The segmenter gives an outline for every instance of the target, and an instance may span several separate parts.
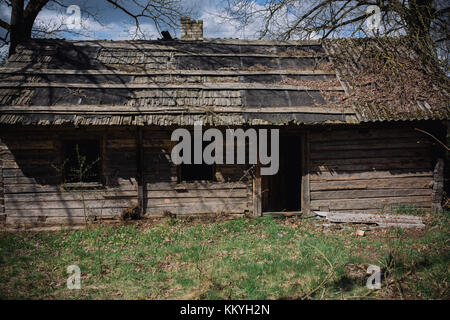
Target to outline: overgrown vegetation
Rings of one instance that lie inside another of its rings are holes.
[[[7,299],[342,299],[449,299],[449,212],[425,215],[427,230],[367,230],[364,238],[354,233],[361,226],[347,225],[327,225],[314,219],[279,218],[239,219],[229,221],[191,222],[173,218],[151,223],[136,222],[119,226],[101,226],[75,231],[62,231],[51,233],[0,233],[0,299]],[[382,268],[384,276],[381,290],[370,291],[366,286],[367,277],[366,270],[371,263]],[[79,265],[82,273],[81,290],[68,290],[66,268],[74,264]]]
[[[91,185],[84,184],[92,180],[90,178],[95,178],[98,174],[94,172],[95,166],[101,161],[100,156],[91,161],[87,161],[87,156],[81,152],[78,143],[75,146],[75,151],[73,159],[66,158],[60,166],[56,165],[52,165],[58,176],[62,177],[62,181],[61,188],[64,193],[70,194],[81,202],[83,207],[83,214],[86,228],[88,227],[90,222],[96,220],[96,215],[92,215],[87,205],[86,195],[96,189],[96,188]],[[102,220],[102,213],[98,219]],[[71,166],[69,164],[71,163],[75,163]],[[100,210],[101,214],[102,210]]]
[[[416,215],[420,216],[426,214],[426,210],[423,209],[418,207],[413,204],[398,204],[400,205],[393,206],[392,209],[392,213],[397,214],[407,214]]]

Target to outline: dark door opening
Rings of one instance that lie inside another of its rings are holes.
[[[272,176],[262,176],[262,212],[286,212],[301,211],[301,181],[302,177],[301,173],[302,169],[301,164],[301,137],[297,136],[280,136],[279,165],[279,170],[277,174]]]

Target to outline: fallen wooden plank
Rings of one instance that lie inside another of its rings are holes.
[[[314,211],[319,216],[324,217],[331,222],[338,223],[355,223],[372,224],[376,224],[381,227],[390,227],[413,228],[421,228],[425,227],[422,221],[421,217],[410,215],[386,214],[375,214],[359,213],[337,212],[330,212]]]
[[[399,223],[380,223],[378,226],[382,228],[394,227],[401,228],[423,228],[426,226],[423,224],[417,224]]]
[[[421,220],[419,217],[406,215],[376,214],[354,213],[344,213],[332,212],[327,215],[328,220],[332,221],[341,222],[347,222],[345,221],[352,222],[390,222],[409,221],[420,222]]]

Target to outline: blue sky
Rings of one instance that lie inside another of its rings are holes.
[[[80,7],[82,15],[82,22],[83,26],[82,35],[76,35],[63,32],[59,36],[70,39],[97,39],[120,40],[131,39],[134,29],[134,21],[128,16],[105,1],[101,0],[61,0],[66,5],[76,5]],[[243,30],[238,30],[237,23],[232,23],[223,19],[223,13],[222,9],[225,1],[215,0],[182,0],[182,4],[185,9],[189,10],[191,18],[202,19],[204,22],[204,36],[210,38],[237,38],[252,39],[256,38],[257,25],[255,24]],[[60,7],[48,6],[43,9],[37,19],[36,24],[56,25],[60,24],[69,17]],[[142,28],[145,32],[146,39],[154,39],[160,37],[158,31],[150,20],[142,20]],[[0,7],[0,18],[9,21],[10,13],[10,9],[3,3]],[[172,35],[178,37],[180,33],[178,29],[170,29]],[[98,22],[86,13],[91,12],[95,13],[99,20]]]
[[[135,23],[133,19],[104,0],[58,0],[66,6],[73,5],[80,6],[83,28],[78,34],[62,32],[51,37],[71,39],[91,39],[124,40],[133,39],[135,34]],[[254,13],[256,10],[264,8],[263,5],[269,0],[253,0],[252,14],[250,23],[243,28],[239,28],[238,22],[225,16],[224,6],[228,4],[226,0],[181,0],[181,4],[189,13],[192,18],[204,20],[204,38],[225,38],[258,39],[258,32],[264,25],[262,16]],[[63,26],[63,30],[67,30],[66,24],[70,15],[66,13],[64,8],[53,4],[45,7],[38,16],[34,26],[43,25],[53,27]],[[276,32],[293,23],[288,21],[296,18],[296,14],[301,14],[316,4],[316,0],[302,0],[304,1],[293,2],[296,12],[283,12],[274,19],[275,23],[271,25],[271,30]],[[146,39],[156,39],[161,37],[157,29],[152,21],[143,19],[141,23],[141,29],[144,33]],[[10,9],[5,4],[4,0],[0,0],[0,18],[9,22],[10,18]],[[340,36],[347,36],[352,35],[355,26],[349,25],[347,29],[341,30]],[[162,26],[161,30],[169,29],[173,37],[179,37],[179,28],[172,29]],[[121,0],[123,4],[132,9],[130,0]],[[89,15],[89,13],[94,13],[98,20]],[[290,39],[295,40],[297,36],[295,35]],[[317,39],[320,35],[313,35]]]

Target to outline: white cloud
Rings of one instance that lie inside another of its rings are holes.
[[[235,20],[226,14],[221,1],[214,0],[209,2],[203,9],[199,19],[204,20],[204,36],[210,38],[229,38],[252,39],[258,39],[258,32],[262,22],[261,17],[255,16],[253,20],[243,28],[239,28],[239,22]],[[252,10],[258,10],[263,7],[255,3],[251,9]]]
[[[79,30],[69,30],[67,27],[69,15],[53,10],[43,10],[39,15],[37,19],[37,24],[48,25],[60,25],[63,31],[60,35],[70,39],[72,38],[81,40],[96,39],[121,40],[136,39],[156,39],[159,34],[156,27],[150,23],[142,23],[140,26],[140,32],[136,33],[136,25],[132,22],[127,22],[123,20],[117,22],[101,23],[92,17],[87,17],[82,14],[81,27]]]
[[[156,27],[153,24],[145,23],[140,25],[138,31],[135,24],[126,25],[123,30],[118,32],[114,32],[112,39],[115,40],[139,39],[144,39],[149,40],[158,38],[159,33]]]
[[[66,14],[64,8],[59,7],[50,7],[43,10],[39,13],[35,25],[44,28],[49,28],[56,31],[50,36],[55,37],[64,37],[68,39],[100,39],[123,40],[136,38],[155,39],[161,36],[152,22],[146,22],[141,25],[142,34],[136,36],[136,28],[134,21],[123,18],[117,20],[103,24],[82,12],[82,29],[69,31],[67,28],[67,18],[71,16]],[[196,18],[204,21],[204,36],[208,38],[226,38],[257,39],[259,35],[258,32],[262,25],[263,17],[260,15],[252,15],[250,23],[241,29],[237,21],[226,15],[224,8],[225,2],[220,0],[183,0],[183,5],[192,10],[192,16]],[[10,8],[4,5],[0,5],[0,16],[10,16]],[[252,10],[262,9],[262,6],[254,2]],[[175,37],[180,35],[179,30],[176,31]],[[46,36],[43,32],[36,36]],[[101,16],[101,11],[99,14],[100,18],[106,18]],[[107,10],[103,14],[108,15]]]

